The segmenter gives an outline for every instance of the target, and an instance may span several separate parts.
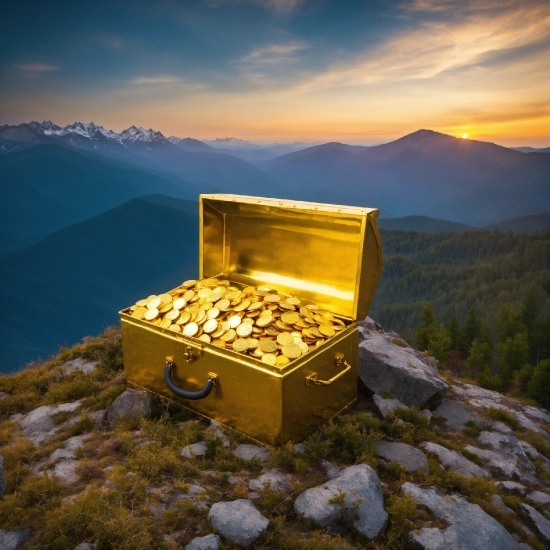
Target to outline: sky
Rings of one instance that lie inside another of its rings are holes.
[[[117,132],[132,125],[159,130],[165,135],[210,139],[229,136],[256,142],[315,142],[338,141],[365,145],[386,142],[423,128],[509,146],[550,146],[550,2],[546,0],[412,0],[408,1],[348,0],[114,0],[52,1],[0,0],[0,125],[49,119],[61,126],[77,121],[94,122]]]

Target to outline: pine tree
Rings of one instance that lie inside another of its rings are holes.
[[[530,381],[527,386],[527,390],[528,396],[536,400],[542,406],[550,410],[550,359],[544,359],[535,367]]]
[[[430,341],[436,331],[435,324],[435,314],[431,302],[427,302],[424,306],[420,315],[420,321],[416,333],[416,345],[417,349],[424,351],[428,349],[430,344]]]
[[[428,354],[434,357],[439,362],[444,362],[448,360],[451,352],[451,340],[443,322],[438,329],[434,330],[429,340],[429,344],[427,350]]]
[[[460,345],[461,333],[460,324],[457,316],[453,313],[449,320],[448,329],[448,333],[451,343],[451,350],[458,350]]]
[[[508,388],[513,378],[515,373],[522,369],[528,363],[529,351],[527,332],[517,334],[513,337],[508,337],[506,341],[498,343],[497,352],[500,373],[506,388]]]
[[[475,338],[479,338],[481,335],[482,325],[481,320],[475,307],[471,307],[468,312],[467,316],[463,325],[459,351],[464,358],[467,358],[472,344]]]

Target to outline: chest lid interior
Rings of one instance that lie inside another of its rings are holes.
[[[296,296],[306,303],[311,303],[350,319],[361,320],[367,315],[382,268],[382,252],[376,221],[377,209],[233,195],[200,195],[200,242],[199,277],[221,276],[235,282],[255,286],[269,286],[285,294]]]

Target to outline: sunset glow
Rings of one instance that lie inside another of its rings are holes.
[[[0,28],[1,59],[0,124],[49,119],[60,125],[93,121],[117,132],[133,124],[176,136],[204,139],[229,136],[261,142],[296,141],[338,141],[368,144],[385,142],[422,128],[468,137],[459,127],[475,127],[475,138],[511,146],[526,145],[541,147],[550,145],[549,51],[550,5],[544,0],[444,3],[433,0],[346,3],[346,9],[337,1],[271,0],[144,3],[117,3],[101,1],[73,6],[62,2],[32,3],[32,9],[21,10],[17,2],[5,7]]]

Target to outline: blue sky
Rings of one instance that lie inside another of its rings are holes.
[[[77,121],[92,121],[117,131],[134,124],[161,130],[164,134],[205,138],[231,136],[258,141],[342,141],[350,143],[372,143],[390,140],[423,127],[513,145],[550,145],[550,4],[546,1],[448,1],[418,0],[403,2],[303,0],[210,0],[190,2],[173,0],[150,2],[120,0],[85,2],[2,2],[0,25],[0,124],[49,119],[61,125]]]

